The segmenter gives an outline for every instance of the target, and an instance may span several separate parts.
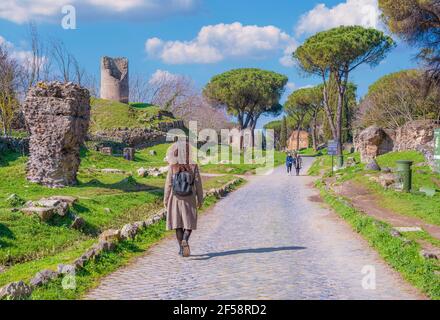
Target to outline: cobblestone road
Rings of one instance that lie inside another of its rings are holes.
[[[176,241],[172,238],[164,240],[130,265],[105,278],[99,287],[90,292],[86,299],[323,299],[417,299],[423,297],[400,278],[397,274],[384,264],[375,252],[341,220],[328,210],[308,199],[317,192],[308,186],[313,179],[309,177],[291,177],[286,175],[283,168],[279,168],[271,175],[251,178],[249,183],[220,202],[208,213],[200,217],[199,228],[191,238],[192,257],[188,259],[178,258]],[[362,288],[363,270],[364,266],[375,266],[377,282],[376,290],[366,290]],[[305,165],[310,165],[311,160],[305,159]]]

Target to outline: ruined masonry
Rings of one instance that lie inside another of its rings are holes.
[[[103,57],[101,61],[101,98],[104,99],[118,101],[124,103],[129,103],[129,78],[128,59],[124,58],[117,58]]]
[[[29,90],[23,108],[25,117],[31,134],[30,141],[30,155],[27,167],[27,180],[37,183],[50,187],[63,187],[75,184],[77,173],[80,163],[80,147],[84,140],[88,130],[90,118],[90,95],[88,90],[72,83],[48,82],[50,83],[40,83]]]

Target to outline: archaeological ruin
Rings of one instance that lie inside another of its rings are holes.
[[[50,187],[63,187],[76,184],[77,173],[80,163],[80,147],[84,141],[89,127],[90,115],[90,95],[88,90],[72,83],[48,82],[50,83],[40,83],[30,89],[27,95],[23,108],[26,121],[30,131],[30,154],[27,166],[27,180],[37,183]]]
[[[100,95],[102,99],[118,101],[122,103],[129,103],[129,78],[128,59],[124,58],[113,58],[104,56],[101,61],[101,86]]]

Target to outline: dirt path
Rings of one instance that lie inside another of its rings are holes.
[[[293,177],[285,175],[284,168],[277,168],[273,174],[251,178],[248,184],[227,197],[200,218],[199,227],[191,239],[193,257],[186,259],[178,258],[176,241],[171,238],[164,240],[130,265],[105,278],[97,288],[89,293],[87,299],[320,299],[417,299],[423,297],[380,259],[375,251],[334,214],[313,200],[317,192],[310,187],[311,177]],[[365,290],[362,285],[365,268],[376,271],[376,290]],[[306,168],[311,164],[312,159],[305,159]]]
[[[334,186],[333,189],[336,193],[345,197],[349,198],[354,207],[377,219],[388,223],[394,227],[417,227],[421,228],[436,238],[440,240],[440,226],[427,223],[420,219],[398,214],[390,210],[380,206],[380,200],[371,193],[368,189],[363,186],[351,181],[348,181],[339,186]]]

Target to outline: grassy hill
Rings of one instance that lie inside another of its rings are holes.
[[[171,122],[177,120],[166,116],[159,117],[160,109],[159,107],[153,105],[138,103],[132,103],[129,105],[113,101],[96,98],[91,98],[91,115],[90,132],[93,133],[99,131],[103,131],[115,128],[143,128],[147,127],[154,128],[159,122]]]

